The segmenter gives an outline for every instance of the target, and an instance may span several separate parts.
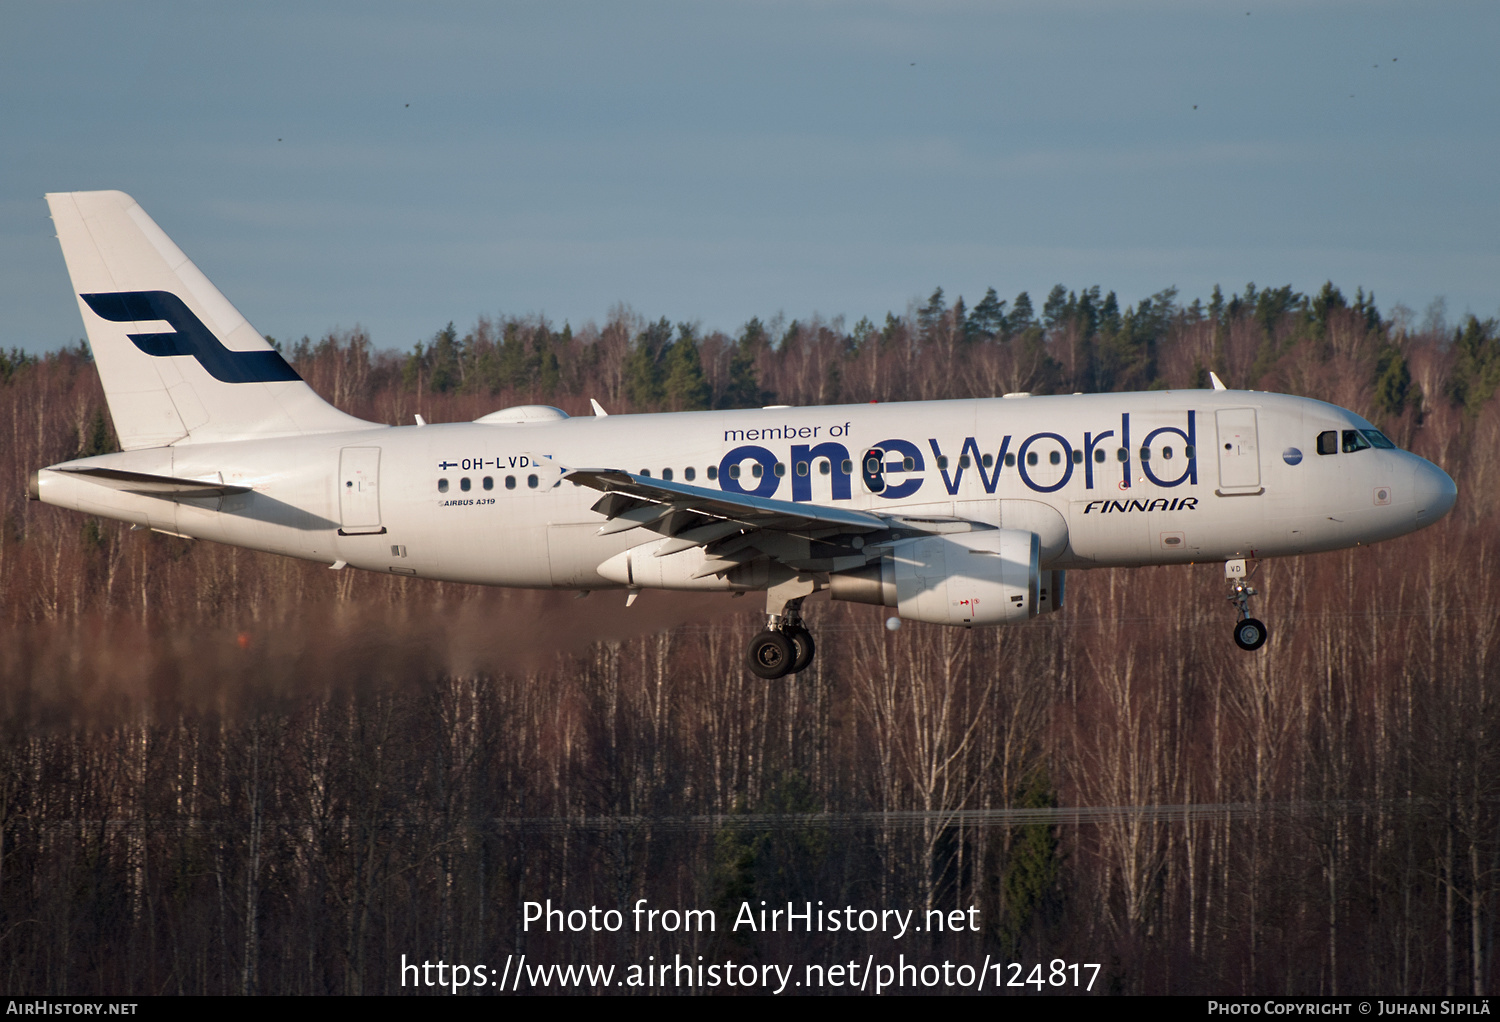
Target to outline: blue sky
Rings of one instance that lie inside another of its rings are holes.
[[[482,314],[545,314],[553,323],[600,321],[621,301],[642,314],[734,332],[751,316],[882,318],[941,286],[973,303],[992,285],[1004,296],[1099,283],[1129,303],[1169,285],[1205,299],[1214,283],[1372,288],[1383,310],[1400,301],[1418,312],[1443,295],[1450,315],[1500,313],[1500,5],[1493,3],[1066,3],[826,3],[121,4],[0,2],[0,346],[48,350],[83,334],[41,194],[111,187],[130,192],[261,331],[283,338],[363,325],[378,346],[406,348],[453,320],[462,330]]]

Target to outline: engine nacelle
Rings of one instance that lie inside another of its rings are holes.
[[[1040,581],[1038,596],[1038,613],[1050,613],[1061,609],[1063,604],[1065,592],[1065,572],[1061,570],[1042,571]]]
[[[1021,623],[1044,609],[1040,597],[1039,542],[1035,533],[1004,529],[919,537],[894,543],[875,565],[831,576],[832,598],[896,607],[902,619],[961,626]],[[1062,592],[1049,578],[1049,595]],[[1061,572],[1048,572],[1060,580]]]
[[[768,562],[763,558],[730,569],[722,575],[701,573],[708,560],[702,547],[695,547],[658,557],[656,553],[670,541],[662,537],[615,554],[596,567],[598,574],[613,582],[630,587],[694,591],[740,591],[764,588],[769,581]]]

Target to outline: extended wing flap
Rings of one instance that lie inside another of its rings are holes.
[[[710,524],[687,530],[677,534],[659,546],[653,555],[659,558],[698,546],[704,546],[733,535],[741,530],[742,526],[737,522],[721,520]]]
[[[53,470],[83,477],[91,481],[110,488],[138,495],[167,499],[220,497],[251,492],[250,487],[224,484],[220,482],[197,480],[104,468],[86,467],[82,468],[58,468]]]
[[[622,493],[608,492],[592,505],[592,510],[609,518],[616,518],[628,511],[654,502],[643,501]]]

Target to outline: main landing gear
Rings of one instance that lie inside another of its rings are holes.
[[[1258,592],[1248,584],[1248,574],[1245,559],[1234,559],[1225,562],[1225,574],[1231,583],[1231,593],[1227,599],[1236,606],[1239,617],[1233,632],[1234,641],[1242,650],[1251,651],[1259,649],[1265,642],[1268,636],[1267,628],[1261,621],[1249,615],[1249,598]]]
[[[814,639],[800,618],[800,606],[805,595],[789,595],[788,589],[796,592],[804,588],[795,581],[768,590],[767,611],[767,629],[752,639],[747,650],[747,665],[751,672],[764,679],[772,680],[803,671],[811,664],[816,650]],[[810,584],[805,587],[807,592],[813,591]]]

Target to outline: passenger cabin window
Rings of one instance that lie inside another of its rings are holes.
[[[673,470],[670,468],[664,468],[662,471],[661,478],[665,481],[673,481]]]
[[[534,489],[538,487],[539,481],[538,476],[534,474],[527,476],[527,486]]]
[[[505,485],[506,489],[511,490],[515,489],[516,485],[516,477],[509,475],[505,477]]]
[[[982,456],[981,462],[983,467],[987,469],[992,467],[994,463],[994,456],[987,453]]]
[[[1319,433],[1316,442],[1316,447],[1318,455],[1332,455],[1338,453],[1338,435],[1336,431],[1330,430]]]
[[[809,466],[807,462],[803,461],[798,461],[795,466],[796,474],[800,477],[805,477],[809,475]]]
[[[874,493],[881,493],[886,487],[883,475],[885,469],[884,458],[886,452],[878,448],[872,448],[863,456],[862,469],[862,480],[867,490]]]
[[[717,466],[709,466],[707,469],[707,476],[708,480],[713,481],[717,479],[718,475],[718,470]]]
[[[1096,448],[1094,454],[1094,459],[1096,463],[1104,463],[1107,457],[1106,452],[1101,448]]]
[[[438,479],[438,490],[441,494],[447,492],[449,488],[449,481],[445,478]]]
[[[1016,460],[1016,456],[1011,453],[1006,453],[1004,460],[1005,467],[1014,467]]]
[[[460,490],[467,493],[471,488],[471,480],[467,477],[460,478]]]
[[[1342,434],[1342,449],[1344,453],[1351,453],[1361,450],[1371,448],[1371,443],[1363,436],[1359,430],[1344,430]]]
[[[695,480],[696,472],[694,467],[689,466],[684,469],[684,477],[685,481],[691,482]]]
[[[966,454],[960,456],[959,463],[959,468],[968,469],[971,465],[971,458]]]
[[[492,477],[485,476],[482,481],[483,489],[487,491],[493,490],[494,486],[494,481]]]
[[[820,474],[826,476],[831,474],[831,465],[829,460],[825,459],[820,459],[819,463],[819,470]]]

